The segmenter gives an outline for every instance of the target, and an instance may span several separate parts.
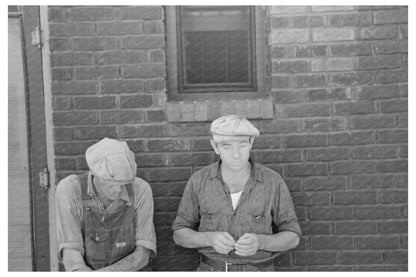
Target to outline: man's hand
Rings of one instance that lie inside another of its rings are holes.
[[[257,235],[252,233],[244,233],[235,244],[236,254],[242,256],[247,256],[254,255],[257,251],[259,248],[259,239]]]
[[[227,232],[207,232],[206,234],[207,240],[209,245],[215,249],[218,253],[223,254],[227,254],[234,249],[234,246],[235,242],[232,236]]]

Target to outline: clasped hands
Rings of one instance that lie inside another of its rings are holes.
[[[255,254],[259,248],[259,239],[257,235],[252,233],[244,233],[236,242],[234,239],[228,232],[207,232],[208,244],[214,248],[218,253],[223,254],[227,254],[234,249],[237,255],[244,256],[249,256]]]

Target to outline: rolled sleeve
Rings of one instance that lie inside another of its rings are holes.
[[[82,206],[77,199],[81,199],[81,192],[78,178],[71,175],[61,181],[58,185],[56,191],[57,222],[57,234],[59,259],[62,259],[62,251],[65,247],[79,251],[81,255],[84,255],[84,248],[83,239],[81,231]]]
[[[273,222],[274,220],[273,232],[291,231],[301,236],[301,230],[295,212],[293,201],[285,182],[281,179],[279,183],[279,192],[274,202],[275,203],[274,210],[274,215]]]
[[[181,201],[179,205],[177,215],[174,222],[172,226],[172,230],[177,230],[185,228],[195,229],[197,224],[199,221],[199,207],[196,194],[195,193],[194,185],[196,176],[192,176],[186,185]]]
[[[156,255],[156,237],[154,225],[153,221],[154,207],[152,192],[150,185],[145,181],[137,177],[135,182],[138,186],[135,192],[135,200],[136,222],[135,245],[138,246],[142,246],[153,251]]]

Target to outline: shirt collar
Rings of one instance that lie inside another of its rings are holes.
[[[93,185],[92,179],[92,175],[91,170],[88,174],[88,176],[87,194],[93,197],[94,198],[98,198],[97,195],[97,193]],[[123,184],[119,199],[127,202],[127,205],[131,205],[130,199],[128,195],[127,189],[126,188]]]
[[[251,158],[249,158],[249,162],[251,166],[251,171],[250,175],[254,181],[263,182],[263,178],[258,168],[258,164],[254,163]],[[219,178],[221,178],[221,173],[220,166],[222,161],[220,160],[214,164],[213,165],[211,168],[209,173],[210,179]]]

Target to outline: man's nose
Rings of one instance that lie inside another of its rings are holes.
[[[235,158],[239,158],[240,154],[239,152],[239,148],[236,146],[234,146],[233,149],[233,157]]]
[[[117,185],[113,187],[113,190],[118,193],[121,191],[121,186]]]

